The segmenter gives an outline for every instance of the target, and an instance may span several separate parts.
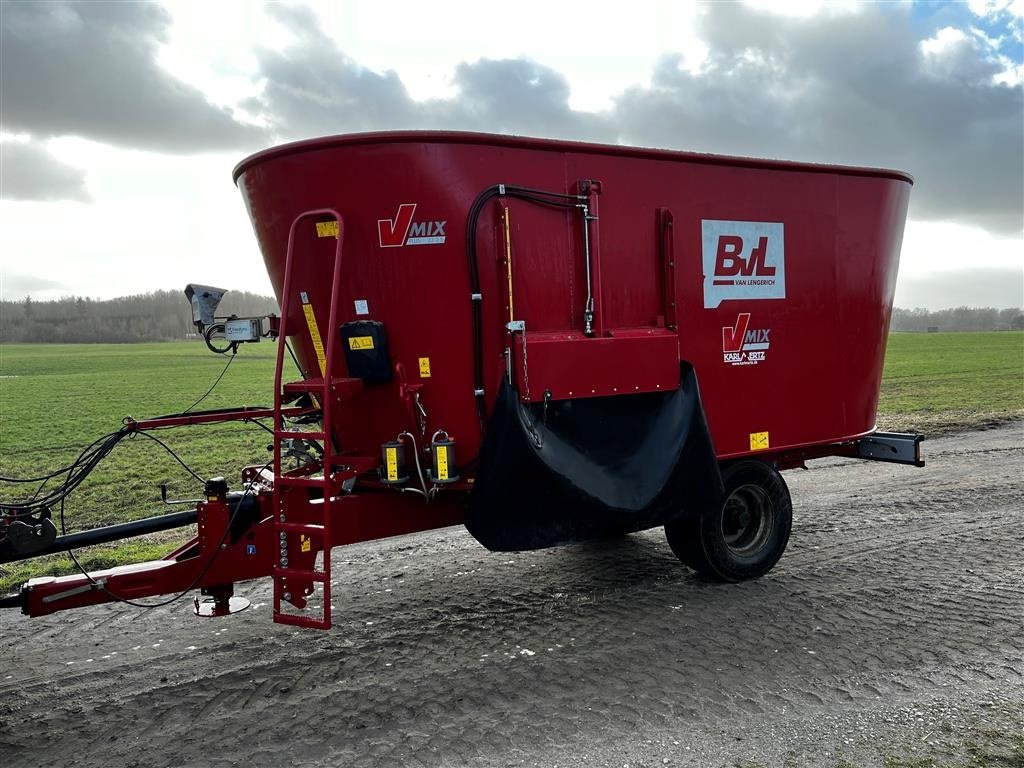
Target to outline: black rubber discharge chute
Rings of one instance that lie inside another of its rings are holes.
[[[480,456],[480,465],[465,518],[468,531],[491,551],[522,551],[653,528],[721,498],[722,482],[692,365],[683,363],[679,390],[525,404],[511,384],[504,379],[490,418]]]

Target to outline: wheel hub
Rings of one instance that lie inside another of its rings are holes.
[[[773,526],[774,512],[771,502],[764,490],[755,485],[744,485],[734,490],[725,502],[722,517],[722,531],[724,542],[731,552],[738,556],[749,556],[756,553],[765,546]]]

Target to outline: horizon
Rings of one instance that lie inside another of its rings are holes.
[[[39,298],[26,294],[20,297],[0,297],[0,303],[17,304],[24,304],[26,299],[30,299],[32,303],[55,303],[80,300],[99,303],[120,301],[149,297],[159,292],[172,293],[180,293],[184,298],[184,290],[158,288],[152,290],[114,296],[107,298],[75,294],[70,294],[49,298]],[[959,309],[980,310],[1024,310],[1024,301],[1017,304],[1000,305],[990,304],[959,304],[935,308],[920,306],[893,304],[893,311],[899,310],[911,312],[922,310],[932,313],[948,312]],[[236,289],[226,289],[225,296],[231,293],[247,295],[257,299],[278,301],[272,292],[264,293]],[[187,300],[183,298],[183,306],[189,306]]]

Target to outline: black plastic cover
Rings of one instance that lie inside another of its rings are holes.
[[[481,544],[493,551],[521,551],[594,538],[613,536],[658,526],[704,504],[715,503],[722,493],[722,483],[693,368],[684,362],[681,369],[681,384],[677,391],[565,400],[544,404],[522,404],[515,389],[505,380],[497,397],[481,451],[480,462],[466,517],[466,527]]]
[[[365,320],[346,323],[339,328],[341,340],[350,377],[362,379],[369,382],[384,382],[392,379],[392,371],[384,326],[382,322]]]

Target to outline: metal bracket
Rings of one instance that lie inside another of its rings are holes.
[[[41,602],[46,603],[50,603],[80,594],[86,593],[95,590],[104,588],[106,584],[106,578],[101,578],[83,585],[66,590],[62,592],[51,594],[43,597]]]
[[[857,441],[858,451],[858,457],[863,459],[905,464],[921,467],[926,466],[920,455],[920,443],[925,439],[923,435],[917,434],[893,433],[877,432]]]
[[[205,498],[187,499],[168,499],[168,485],[166,482],[159,485],[160,494],[162,503],[166,505],[187,504],[196,504],[205,500]]]

